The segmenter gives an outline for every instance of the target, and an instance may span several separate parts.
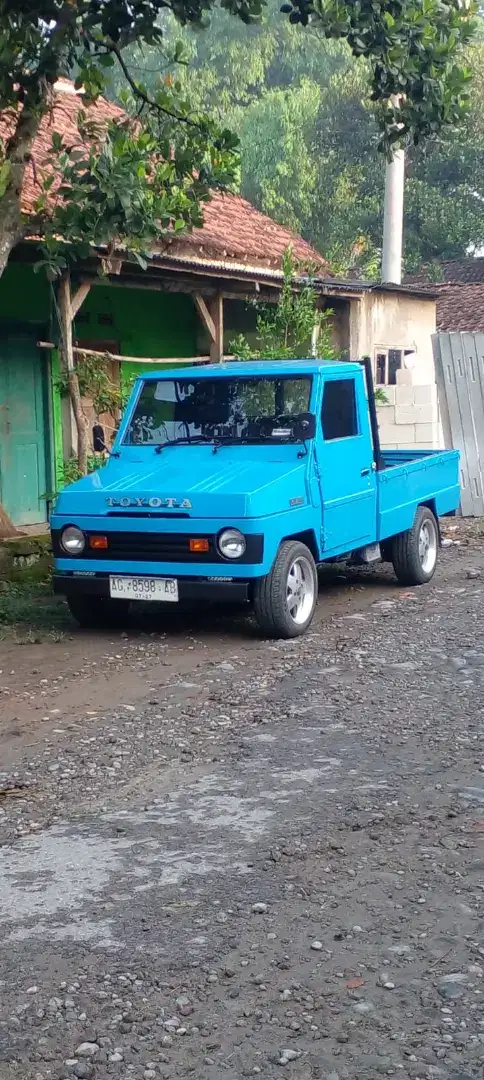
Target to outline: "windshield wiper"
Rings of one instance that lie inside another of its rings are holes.
[[[191,438],[186,436],[174,438],[158,444],[155,447],[155,453],[160,454],[164,448],[168,446],[185,445],[189,445],[212,444],[216,446],[220,445],[219,440],[213,437],[200,435]]]

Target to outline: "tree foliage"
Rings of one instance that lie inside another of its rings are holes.
[[[10,130],[0,149],[0,274],[13,247],[33,226],[49,239],[60,226],[71,245],[109,243],[116,237],[128,248],[140,249],[168,228],[187,228],[201,220],[200,205],[213,187],[233,184],[237,178],[237,139],[185,100],[178,81],[159,79],[151,94],[131,73],[125,59],[125,51],[136,42],[161,48],[164,32],[158,21],[162,12],[171,11],[178,23],[200,24],[215,0],[96,0],[0,0],[0,108]],[[60,76],[77,72],[77,85],[84,88],[84,103],[94,100],[105,89],[114,67],[118,67],[131,98],[125,102],[132,117],[131,123],[113,120],[104,131],[98,131],[90,147],[85,115],[79,120],[79,146],[64,146],[54,133],[52,163],[55,173],[39,191],[38,220],[28,222],[22,212],[20,196],[25,170],[31,166],[32,150],[42,119],[52,106],[54,85]],[[228,12],[246,21],[261,14],[261,0],[219,0]],[[49,187],[56,189],[55,221],[49,213]]]
[[[170,229],[175,234],[203,224],[202,205],[216,188],[231,188],[238,177],[237,138],[208,120],[187,124],[149,109],[142,126],[131,118],[111,121],[99,130],[81,109],[78,119],[79,141],[69,144],[56,132],[53,136],[48,173],[36,204],[37,223],[44,238],[44,260],[50,271],[60,272],[74,256],[87,257],[92,246],[107,249],[107,258],[122,242],[145,268],[149,251]],[[173,95],[164,99],[176,102],[176,108],[189,115],[187,106],[175,85]],[[135,99],[126,97],[126,109],[135,109]],[[51,206],[52,190],[56,198]]]
[[[330,358],[335,356],[332,340],[332,309],[321,310],[318,304],[318,296],[309,279],[301,283],[301,273],[307,274],[307,268],[298,267],[289,246],[283,254],[283,283],[277,302],[271,303],[255,300],[257,346],[255,350],[242,334],[229,344],[229,350],[239,360],[260,358],[269,359],[285,359],[304,358],[311,354],[313,333],[317,329],[314,353],[319,357]]]
[[[21,213],[19,193],[41,120],[51,106],[53,85],[60,76],[75,70],[89,102],[114,81],[130,90],[135,123],[119,127],[114,121],[96,144],[96,155],[78,147],[54,148],[62,206],[56,205],[56,226],[62,226],[70,243],[109,243],[116,231],[125,246],[139,252],[167,227],[182,229],[199,222],[201,205],[213,186],[234,184],[237,177],[236,142],[225,125],[225,118],[237,120],[246,146],[250,145],[245,121],[237,112],[253,109],[255,96],[266,98],[264,147],[280,147],[274,186],[262,173],[269,170],[268,153],[256,162],[260,180],[260,204],[291,223],[311,222],[319,170],[317,154],[318,118],[323,105],[321,71],[337,78],[350,57],[361,57],[364,82],[373,103],[369,110],[374,139],[387,153],[397,141],[418,143],[463,118],[468,102],[469,67],[461,60],[460,48],[474,33],[475,0],[291,0],[260,27],[253,25],[264,11],[266,0],[217,0],[196,0],[7,0],[0,0],[0,110],[9,112],[10,132],[0,153],[0,273],[12,249],[29,227]],[[184,77],[186,58],[174,32],[174,26],[199,29],[187,52],[196,55],[196,75]],[[39,192],[39,230],[50,236],[46,190]],[[201,35],[200,30],[215,10],[215,35]],[[221,43],[230,46],[214,80],[211,68],[221,60]],[[345,177],[349,190],[354,189],[355,177]],[[299,175],[293,164],[300,157]]]
[[[369,62],[371,98],[377,105],[377,119],[381,133],[381,145],[388,153],[393,146],[419,142],[435,135],[442,129],[461,120],[468,104],[468,84],[471,74],[469,68],[459,59],[458,48],[470,40],[476,29],[475,15],[478,9],[473,0],[453,0],[449,3],[437,0],[358,0],[293,0],[281,6],[293,23],[318,25],[327,38],[346,40],[354,57],[363,57]]]
[[[243,28],[223,12],[215,12],[207,32],[180,31],[171,19],[165,27],[165,41],[173,45],[181,35],[187,64],[176,70],[187,97],[240,135],[242,193],[265,212],[304,235],[329,259],[336,273],[354,269],[370,277],[378,276],[383,219],[384,163],[380,154],[377,109],[370,95],[370,66],[364,58],[356,61],[345,41],[322,40],[315,26],[304,29],[281,19],[274,0],[263,23]],[[473,71],[468,112],[458,129],[451,126],[442,136],[407,148],[406,171],[405,266],[410,270],[427,261],[461,256],[484,243],[484,51],[482,30],[464,54],[464,65]],[[157,49],[133,50],[129,59],[140,78],[154,85],[159,64]]]

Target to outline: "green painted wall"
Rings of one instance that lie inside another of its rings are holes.
[[[156,291],[96,285],[92,287],[80,310],[74,333],[80,340],[117,340],[121,354],[135,356],[167,357],[196,355],[196,348],[198,320],[191,296],[180,293],[160,293]],[[47,330],[51,316],[51,286],[43,273],[36,274],[30,266],[19,264],[8,265],[0,281],[0,319],[12,322],[43,324]]]
[[[154,291],[97,285],[92,287],[80,311],[75,324],[76,338],[84,340],[117,340],[121,355],[146,357],[196,356],[197,314],[190,295],[178,293],[161,293]]]
[[[50,312],[50,286],[45,275],[41,273],[35,274],[32,268],[21,264],[9,264],[0,280],[0,319],[7,319],[11,321],[20,321],[39,324],[48,324]]]
[[[74,330],[76,339],[86,342],[115,342],[121,355],[145,357],[196,356],[198,319],[191,296],[180,293],[161,293],[156,291],[107,286],[101,283],[92,287],[78,315]],[[39,328],[39,336],[55,341],[57,336],[51,317],[54,310],[51,285],[43,273],[34,273],[33,268],[22,264],[9,265],[0,281],[0,324],[36,324]],[[57,387],[59,368],[59,354],[55,349],[51,355],[51,382],[50,422],[52,430],[46,435],[52,448],[53,468],[52,485],[61,486],[63,481],[63,459],[61,399]],[[121,380],[128,387],[134,376],[143,372],[143,364],[127,362],[121,365]]]
[[[81,309],[75,324],[75,336],[77,340],[88,343],[107,341],[115,343],[120,355],[146,357],[194,357],[197,352],[197,339],[198,317],[190,295],[178,293],[160,293],[155,291],[97,285],[92,287]],[[131,388],[134,378],[143,373],[144,364],[127,361],[121,364],[121,380],[123,391],[127,395]],[[164,365],[146,364],[148,370],[163,370]]]

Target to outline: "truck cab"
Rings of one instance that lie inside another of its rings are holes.
[[[342,559],[364,562],[392,561],[398,579],[407,585],[423,584],[434,575],[439,546],[439,516],[455,513],[459,503],[458,452],[380,451],[370,368],[359,363],[310,360],[220,363],[145,374],[136,381],[106,466],[61,491],[51,520],[55,591],[65,594],[72,614],[82,626],[119,625],[131,603],[143,600],[163,603],[236,601],[250,605],[264,634],[288,638],[306,632],[314,616],[318,589],[317,564]]]

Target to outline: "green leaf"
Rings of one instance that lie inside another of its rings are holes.
[[[11,175],[11,162],[7,160],[2,163],[0,167],[0,198],[4,195]]]

